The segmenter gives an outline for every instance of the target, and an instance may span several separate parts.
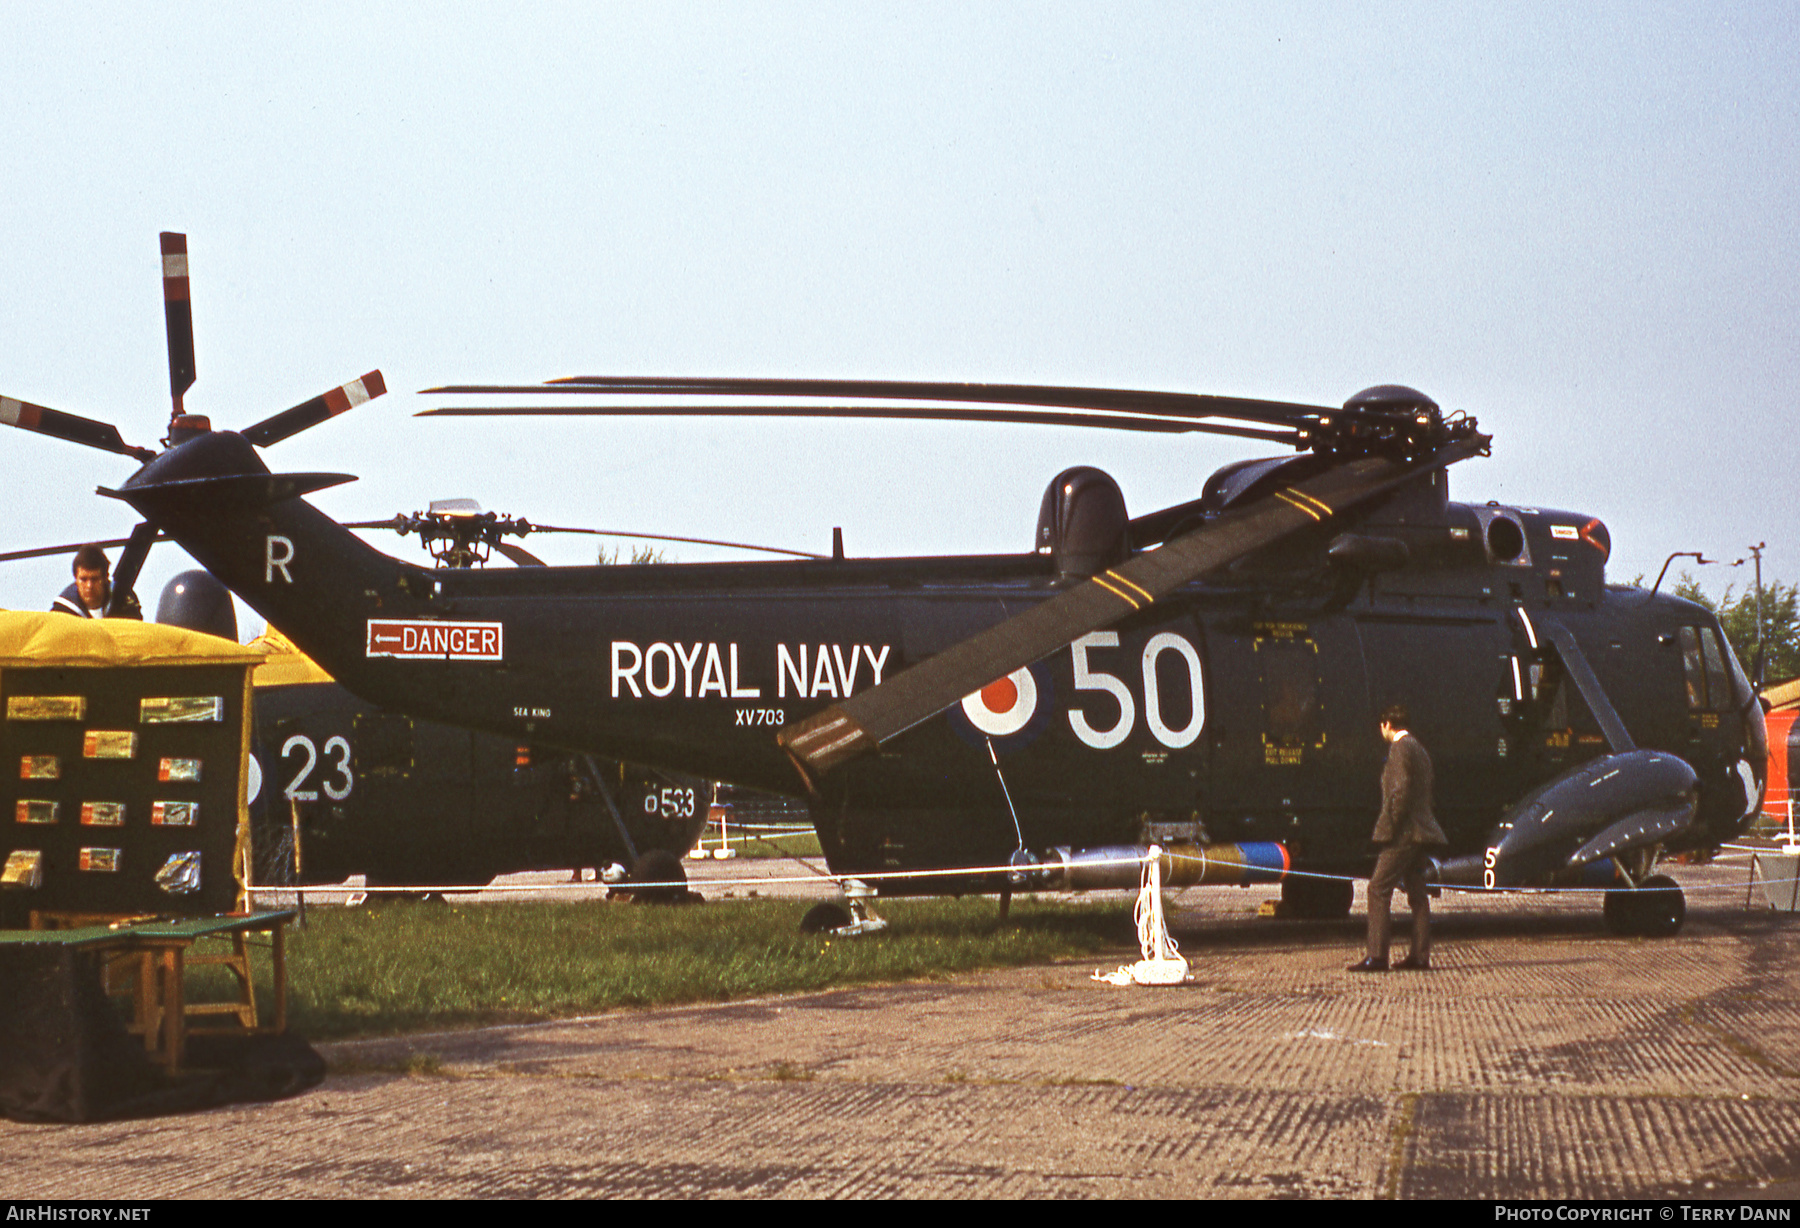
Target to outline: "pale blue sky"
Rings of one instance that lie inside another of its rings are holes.
[[[0,93],[0,393],[117,422],[133,442],[153,443],[168,415],[156,232],[189,233],[200,375],[188,407],[238,428],[377,366],[395,393],[269,451],[276,469],[353,471],[363,480],[315,499],[346,520],[385,516],[453,495],[545,522],[634,528],[825,549],[839,524],[852,554],[1027,549],[1042,487],[1066,464],[1096,463],[1117,475],[1134,512],[1193,497],[1209,471],[1255,445],[995,426],[672,422],[477,423],[413,420],[418,388],[451,381],[530,381],[577,373],[843,376],[1119,385],[1334,403],[1375,382],[1414,384],[1495,434],[1495,456],[1454,471],[1455,497],[1591,510],[1612,526],[1615,578],[1654,572],[1672,549],[1728,555],[1767,539],[1766,573],[1800,580],[1792,503],[1800,356],[1800,7],[1765,5],[753,5],[36,5],[0,6],[7,86]],[[125,509],[90,493],[129,474],[125,460],[10,431],[0,442],[8,548],[126,533]],[[37,608],[66,582],[66,561],[6,570],[0,604]],[[162,546],[140,588],[148,602],[184,560]],[[588,540],[533,539],[552,561],[591,561]],[[1718,590],[1744,572],[1701,576]]]

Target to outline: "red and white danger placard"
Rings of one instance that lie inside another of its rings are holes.
[[[370,620],[367,624],[367,656],[416,659],[498,661],[503,659],[503,623],[426,620]]]

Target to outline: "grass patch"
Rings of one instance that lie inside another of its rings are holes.
[[[732,843],[737,848],[739,858],[755,860],[793,858],[816,858],[824,856],[816,833],[809,831],[770,837],[732,835]]]
[[[610,1009],[727,1000],[848,985],[924,978],[973,969],[1042,963],[1131,946],[1135,938],[1128,908],[1121,904],[1071,904],[1015,899],[1010,920],[1002,922],[991,898],[881,901],[877,909],[891,922],[889,931],[853,938],[802,934],[798,922],[814,901],[760,900],[677,908],[557,902],[463,904],[389,903],[357,908],[313,908],[306,929],[289,931],[289,1020],[302,1037],[319,1040],[552,1018]],[[201,1001],[209,987],[202,979],[192,999]],[[196,968],[197,978],[219,970]]]

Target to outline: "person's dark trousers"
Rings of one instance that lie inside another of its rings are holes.
[[[1412,915],[1413,931],[1410,958],[1421,963],[1428,961],[1430,949],[1430,924],[1429,901],[1424,875],[1425,849],[1417,844],[1385,847],[1379,856],[1368,886],[1368,926],[1367,953],[1370,959],[1386,963],[1389,953],[1391,896],[1396,887],[1404,886]]]

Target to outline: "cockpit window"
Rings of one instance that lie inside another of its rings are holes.
[[[1709,706],[1717,710],[1726,710],[1732,706],[1732,689],[1729,682],[1718,632],[1713,627],[1701,628],[1700,634],[1703,650],[1708,684]]]
[[[1725,661],[1733,682],[1733,707],[1741,707],[1750,703],[1755,695],[1755,688],[1745,672],[1741,662],[1728,640],[1724,646]]]
[[[1684,626],[1679,629],[1679,638],[1682,652],[1687,698],[1690,709],[1699,709],[1707,707],[1706,677],[1696,628]]]

